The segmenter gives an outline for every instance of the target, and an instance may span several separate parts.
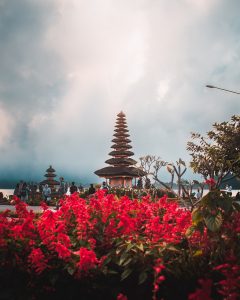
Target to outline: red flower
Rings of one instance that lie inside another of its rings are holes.
[[[123,295],[125,294],[120,293],[119,295],[118,293],[117,300],[128,300],[127,296]]]
[[[28,262],[33,269],[34,269],[37,274],[41,274],[47,267],[48,266],[47,264],[48,260],[47,259],[44,255],[41,249],[39,248],[35,248],[37,249],[33,249],[31,253],[29,254],[28,258]]]
[[[80,260],[77,265],[81,271],[87,271],[94,268],[98,263],[98,260],[94,251],[88,249],[84,247],[81,247],[79,251],[73,253],[80,256]]]
[[[212,178],[208,179],[204,182],[207,184],[212,188],[216,185],[216,181]]]
[[[236,300],[240,298],[240,266],[236,264],[236,262],[234,258],[230,263],[226,263],[218,266],[213,269],[216,270],[220,272],[225,278],[217,283],[219,287],[218,290],[219,294],[223,295],[225,300]]]
[[[69,251],[69,249],[65,246],[59,243],[54,243],[55,247],[55,250],[58,254],[59,258],[66,260],[67,259],[71,256],[71,251]]]
[[[165,276],[159,274],[165,269],[165,267],[162,263],[162,260],[160,258],[156,260],[155,265],[153,269],[154,269],[154,280],[153,287],[154,285],[153,292],[153,300],[156,300],[157,298],[157,293],[159,289],[159,285],[165,280]]]

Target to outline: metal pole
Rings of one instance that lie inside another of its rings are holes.
[[[206,85],[206,87],[211,88],[213,88],[225,91],[237,94],[240,94],[240,92],[237,92],[225,89],[210,85]]]

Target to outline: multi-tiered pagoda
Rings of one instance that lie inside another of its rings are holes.
[[[109,187],[132,187],[132,179],[142,177],[145,173],[140,169],[133,166],[137,163],[133,158],[129,158],[135,154],[129,150],[133,147],[130,145],[131,141],[129,137],[125,114],[121,111],[117,116],[115,128],[113,136],[114,136],[113,141],[112,139],[113,145],[110,147],[114,150],[108,154],[113,157],[105,161],[109,166],[96,171],[94,173],[99,176],[109,180]]]
[[[41,182],[40,181],[40,185],[43,185],[48,184],[48,185],[51,189],[52,190],[54,191],[56,188],[56,187],[60,185],[60,183],[54,179],[57,175],[54,173],[56,172],[50,164],[50,167],[46,170],[46,174],[44,176],[47,178]]]

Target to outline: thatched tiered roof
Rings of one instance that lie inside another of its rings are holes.
[[[144,175],[144,172],[140,169],[133,166],[138,162],[133,159],[129,157],[134,155],[134,153],[128,149],[132,149],[132,146],[130,145],[131,141],[128,137],[131,136],[127,133],[129,132],[128,127],[126,121],[125,113],[121,112],[117,115],[117,118],[113,136],[114,136],[112,141],[114,144],[110,147],[114,150],[108,154],[113,157],[105,161],[109,166],[96,171],[95,170],[95,174],[101,177],[109,178],[125,176],[126,177],[140,177]]]
[[[60,183],[54,179],[57,175],[54,173],[56,172],[55,169],[54,170],[50,164],[50,167],[46,170],[46,174],[44,175],[47,179],[44,180],[40,182],[40,185],[44,185],[47,184],[52,188],[54,188],[54,186],[59,185],[60,185]]]

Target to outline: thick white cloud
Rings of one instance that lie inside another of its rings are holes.
[[[189,159],[185,147],[191,131],[205,132],[210,129],[212,123],[229,119],[232,114],[239,114],[239,96],[205,88],[206,83],[237,90],[240,86],[240,21],[238,15],[240,7],[239,1],[195,0],[168,1],[140,0],[131,1],[97,0],[82,1],[78,0],[53,0],[51,6],[50,16],[40,39],[35,38],[31,41],[45,50],[39,54],[39,64],[30,68],[25,64],[20,69],[21,76],[26,79],[38,78],[38,93],[42,85],[49,87],[36,103],[28,112],[25,127],[22,120],[21,125],[27,133],[30,157],[34,157],[35,168],[40,168],[51,163],[61,172],[84,178],[88,177],[95,181],[93,171],[103,166],[110,148],[116,114],[121,110],[126,113],[136,158],[145,154],[159,155],[164,159],[173,161],[181,157]],[[47,51],[55,56],[53,64],[49,58],[44,62]],[[32,95],[33,91],[29,86],[26,90]],[[40,17],[44,20],[43,12]],[[29,152],[25,146],[24,151]],[[49,105],[46,104],[49,97]]]

